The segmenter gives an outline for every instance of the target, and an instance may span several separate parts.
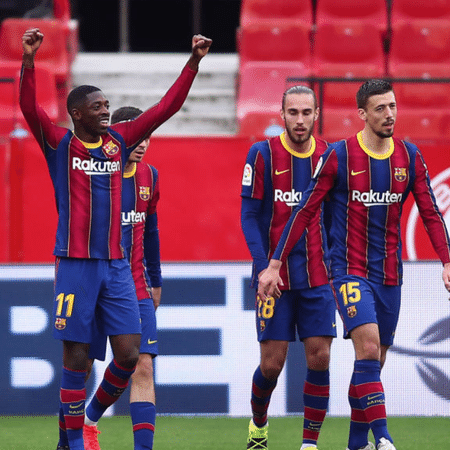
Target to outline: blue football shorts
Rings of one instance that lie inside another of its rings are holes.
[[[140,353],[147,353],[155,357],[159,354],[157,332],[156,315],[153,300],[152,298],[147,298],[138,301],[140,315],[141,327],[142,331],[141,336]],[[94,334],[90,347],[89,354],[89,358],[105,361],[107,342],[107,336],[103,334],[102,335],[96,326]]]
[[[279,299],[268,298],[265,302],[259,300],[259,295],[256,296],[256,322],[258,341],[271,340],[295,341],[297,335],[300,340],[310,337],[321,336],[329,336],[336,337],[336,326],[335,317],[336,307],[331,288],[328,284],[322,286],[311,288],[283,291]]]
[[[374,323],[378,324],[381,344],[389,346],[393,344],[394,336],[398,321],[399,315],[401,295],[401,286],[389,286],[373,282],[359,276],[351,275],[347,275],[333,279],[332,284],[337,302],[338,310],[344,325],[344,338],[350,338],[350,333],[354,328],[367,323]]]
[[[141,330],[138,304],[133,280],[129,264],[126,258],[109,260],[66,258],[57,257],[56,262],[53,314],[54,321],[53,334],[56,339],[78,342],[91,343],[97,326],[100,333],[105,335],[140,334]]]

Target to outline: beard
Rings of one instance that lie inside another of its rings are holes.
[[[372,128],[373,131],[378,137],[383,138],[389,138],[393,136],[394,132],[394,126],[391,128],[393,129],[389,131],[375,130]],[[393,125],[395,124],[393,123],[389,123],[389,125]],[[388,124],[384,123],[383,126]]]
[[[389,138],[393,136],[394,132],[393,128],[391,131],[385,131],[387,132],[379,131],[375,131],[375,133],[378,137],[383,138]]]
[[[290,139],[290,140],[296,144],[301,144],[309,140],[311,136],[313,131],[313,127],[312,127],[308,130],[306,130],[305,134],[301,136],[298,136],[294,134],[292,129],[288,128],[286,122],[285,123],[285,128]]]

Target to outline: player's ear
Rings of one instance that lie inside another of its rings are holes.
[[[81,118],[81,113],[79,109],[75,108],[73,108],[69,113],[73,120],[80,120]]]
[[[366,113],[365,109],[361,108],[358,109],[358,114],[360,118],[364,121],[366,121]]]

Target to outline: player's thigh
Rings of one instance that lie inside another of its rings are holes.
[[[138,301],[141,323],[141,335],[140,354],[148,354],[154,356],[159,355],[158,344],[157,327],[155,310],[153,300],[150,298],[146,298]]]
[[[58,258],[56,262],[53,313],[54,323],[53,334],[55,338],[67,341],[90,343],[92,338],[93,324],[96,305],[101,287],[105,261],[101,260],[70,258]]]
[[[320,286],[296,291],[297,293],[295,300],[296,304],[296,323],[297,331],[300,341],[310,337],[323,336],[336,337],[336,304],[330,284]]]
[[[381,344],[385,346],[392,346],[399,317],[401,298],[401,286],[393,286],[377,285],[375,289],[376,307]]]
[[[256,303],[256,324],[258,339],[259,342],[268,340],[287,341],[295,341],[295,313],[294,296],[293,291],[282,291],[280,298],[276,299],[269,297],[263,302],[257,294]]]
[[[371,283],[366,279],[358,276],[350,275],[339,277],[332,280],[332,285],[337,304],[338,310],[342,320],[344,328],[344,338],[349,338],[349,333],[355,328],[368,323],[377,323],[377,317],[375,303],[375,295]]]
[[[116,335],[141,334],[141,329],[139,308],[133,280],[127,259],[118,259],[109,261],[104,285],[99,297],[96,314],[97,322],[100,331],[107,336]]]

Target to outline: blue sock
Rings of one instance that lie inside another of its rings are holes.
[[[370,426],[366,419],[364,412],[361,408],[359,400],[356,395],[354,383],[355,375],[354,373],[351,379],[348,396],[350,407],[351,405],[351,418],[349,434],[348,447],[351,450],[356,450],[367,445],[368,441],[368,435],[370,428]]]
[[[253,420],[256,426],[263,427],[267,422],[267,413],[271,395],[277,383],[277,380],[273,381],[266,379],[263,375],[259,365],[253,376],[252,390],[251,403],[253,416]]]
[[[85,383],[86,371],[74,371],[63,368],[61,380],[60,399],[63,412],[69,446],[71,450],[84,450],[83,437],[83,430],[85,407],[86,394]]]
[[[69,444],[69,443],[67,435],[65,422],[63,410],[61,402],[60,401],[59,416],[59,437],[58,446],[63,446],[61,447],[67,446],[68,448]]]
[[[150,402],[132,402],[130,405],[130,413],[133,427],[134,443],[134,450],[151,450],[153,447],[153,441],[155,428],[156,410],[155,405]]]
[[[95,394],[87,408],[86,412],[87,418],[96,423],[100,419],[108,407],[112,405],[120,396],[124,391],[128,385],[129,379],[133,373],[134,369],[131,370],[120,367],[114,359],[108,366],[105,372],[104,377]]]
[[[329,401],[329,371],[315,371],[308,368],[304,388],[303,396],[304,404],[303,443],[307,443],[317,445],[317,442],[322,424],[325,418]]]
[[[387,428],[387,421],[385,405],[385,396],[380,376],[381,368],[379,360],[356,360],[354,367],[354,390],[359,403],[360,409],[363,411],[372,431],[376,442],[378,442],[383,437],[393,442]]]

